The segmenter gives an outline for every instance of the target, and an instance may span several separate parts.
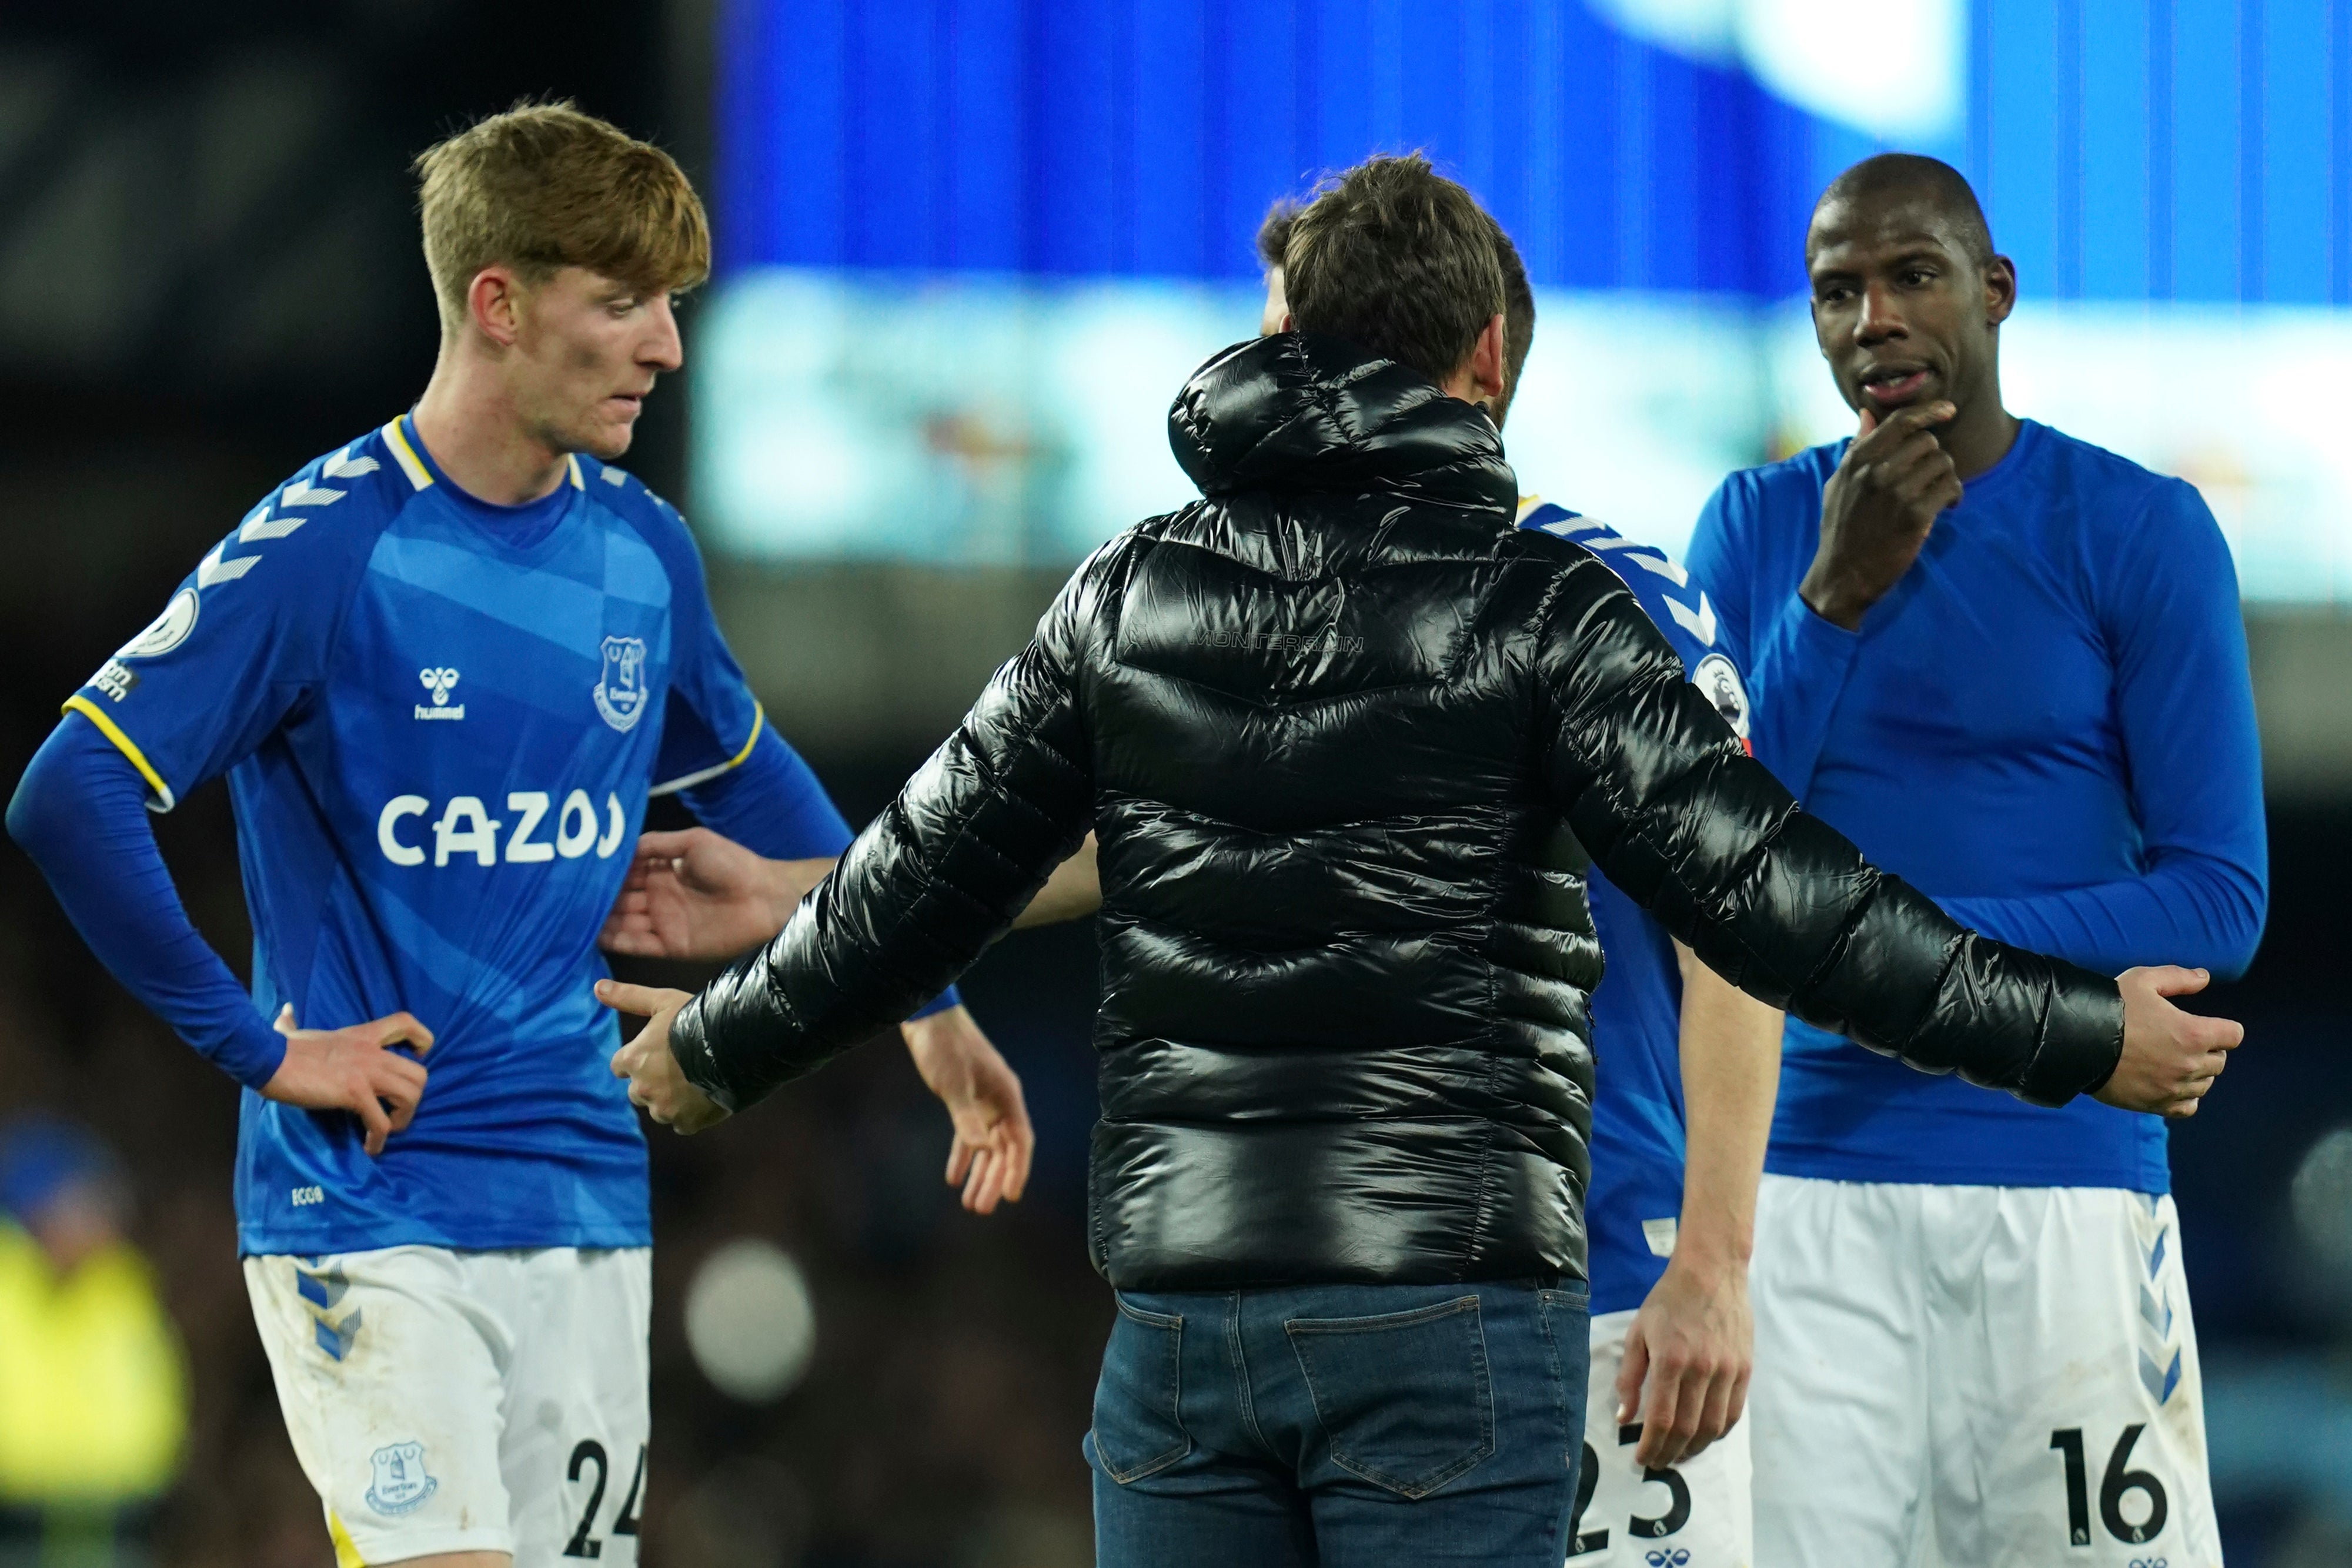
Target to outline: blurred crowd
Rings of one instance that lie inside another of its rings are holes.
[[[86,1127],[54,1117],[25,1117],[0,1128],[0,1562],[17,1568],[144,1562],[152,1509],[177,1475],[186,1425],[186,1374],[178,1335],[159,1300],[151,1267],[124,1234],[128,1192],[112,1152]]]

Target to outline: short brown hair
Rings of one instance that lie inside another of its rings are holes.
[[[1294,323],[1301,330],[1333,334],[1409,366],[1441,383],[1461,365],[1489,319],[1504,312],[1504,288],[1492,220],[1463,186],[1436,173],[1427,158],[1419,153],[1371,158],[1328,182],[1294,221],[1285,254],[1286,292]]]
[[[467,289],[482,267],[506,264],[534,283],[568,266],[578,266],[652,294],[690,287],[709,276],[711,246],[706,215],[689,181],[667,153],[563,102],[520,105],[478,122],[430,148],[416,159],[425,252],[446,331],[466,319]]]
[[[1276,199],[1270,206],[1255,235],[1256,252],[1263,269],[1269,271],[1285,267],[1286,251],[1292,231],[1302,206],[1296,199],[1286,196]]]
[[[1503,280],[1505,306],[1507,364],[1505,402],[1516,392],[1531,345],[1538,312],[1528,277],[1514,243],[1497,223],[1494,226],[1493,236]]]

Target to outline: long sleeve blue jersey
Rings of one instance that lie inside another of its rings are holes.
[[[837,855],[851,835],[811,773],[767,724],[712,620],[698,557],[677,513],[618,469],[579,457],[553,496],[522,507],[489,507],[446,481],[404,418],[304,467],[206,556],[158,619],[85,684],[21,784],[8,820],[93,947],[121,979],[205,1054],[245,1082],[236,1187],[243,1251],[319,1254],[412,1243],[466,1249],[645,1245],[650,1239],[644,1142],[624,1086],[607,1071],[617,1023],[590,995],[605,970],[594,940],[621,884],[649,794],[677,790],[700,819],[769,855]],[[348,1113],[305,1112],[257,1095],[283,1056],[268,1019],[283,1001],[310,1028],[338,1028],[404,1009],[435,1030],[428,1087],[415,1121],[371,1161]],[[221,773],[228,776],[255,946],[250,996],[188,925],[144,818]]]
[[[1797,591],[1818,547],[1822,492],[1847,444],[1828,444],[1727,479],[1700,517],[1687,566],[1707,591],[1758,700],[1754,749],[1806,806],[1969,926],[2112,974],[2138,964],[2178,963],[2233,976],[2252,959],[2267,906],[2267,863],[2258,742],[2234,570],[2217,524],[2193,487],[2027,420],[2010,452],[1937,521],[1916,564],[1852,634],[1813,614]],[[2054,1112],[1917,1072],[1790,1019],[1769,1170],[1842,1180],[2116,1187],[2158,1194],[2169,1186],[2163,1122],[2083,1099]]]

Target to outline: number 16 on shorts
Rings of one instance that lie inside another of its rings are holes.
[[[2096,1496],[2098,1523],[2117,1542],[2137,1545],[2153,1540],[2164,1530],[2170,1503],[2161,1479],[2147,1470],[2131,1469],[2131,1456],[2146,1428],[2143,1422],[2125,1426],[2106,1457]],[[2093,1543],[2092,1498],[2084,1428],[2066,1427],[2053,1430],[2049,1446],[2063,1458],[2065,1490],[2068,1541],[2071,1546],[2086,1547]],[[2140,1494],[2128,1507],[2126,1499]]]

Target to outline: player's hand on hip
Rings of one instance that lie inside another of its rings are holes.
[[[300,1029],[291,1003],[282,1006],[274,1026],[288,1040],[284,1061],[260,1092],[268,1099],[312,1110],[345,1110],[359,1117],[365,1128],[365,1151],[372,1156],[381,1155],[388,1136],[409,1126],[427,1082],[426,1070],[419,1062],[390,1048],[404,1044],[421,1056],[432,1048],[434,1035],[406,1011],[336,1030]]]
[[[634,956],[686,959],[730,958],[772,939],[799,902],[833,866],[833,859],[772,861],[706,828],[642,833],[620,894],[599,936],[604,950]]]
[[[2106,1082],[2095,1092],[2097,1100],[2124,1108],[2179,1118],[2193,1115],[2243,1037],[2243,1027],[2236,1021],[2192,1014],[2174,1006],[2168,998],[2200,992],[2210,982],[2208,971],[2168,966],[2134,967],[2117,977],[2125,1009],[2124,1042],[2119,1062]]]
[[[724,1121],[729,1113],[687,1078],[669,1046],[669,1030],[678,1012],[693,998],[684,991],[632,985],[607,979],[595,984],[596,998],[614,1010],[647,1019],[646,1028],[614,1054],[610,1064],[614,1076],[629,1081],[629,1101],[646,1109],[655,1121],[688,1135]]]
[[[991,1214],[1001,1202],[1017,1202],[1024,1188],[1034,1155],[1034,1137],[1019,1079],[963,1007],[957,1006],[901,1025],[907,1045],[925,1082],[948,1108],[955,1133],[944,1176],[950,1186],[962,1186],[962,1207],[977,1214]]]
[[[1914,563],[1940,513],[1958,504],[1963,492],[1955,464],[1933,434],[1933,428],[1954,416],[1955,405],[1942,402],[1901,408],[1881,423],[1867,410],[1862,412],[1859,433],[1823,489],[1819,547],[1799,591],[1818,615],[1851,631],[1857,629],[1865,612],[1887,593]]]
[[[1729,1264],[1711,1270],[1684,1266],[1678,1257],[1649,1293],[1628,1332],[1617,1382],[1618,1424],[1641,1423],[1636,1458],[1643,1467],[1664,1468],[1696,1457],[1734,1427],[1742,1415],[1753,1364],[1753,1323],[1744,1265]]]

